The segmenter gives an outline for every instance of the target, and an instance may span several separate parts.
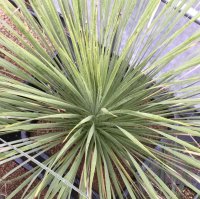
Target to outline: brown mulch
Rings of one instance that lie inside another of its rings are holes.
[[[1,182],[0,180],[0,194],[7,196],[15,190],[20,184],[26,180],[28,176],[12,182]],[[7,163],[0,166],[0,178],[1,178],[7,173],[18,166],[18,165],[15,161],[11,161]],[[19,177],[27,172],[26,169],[25,169],[21,167],[8,177],[6,180],[12,180],[18,177]],[[25,186],[24,188],[13,197],[13,199],[17,199],[21,198],[26,188]],[[44,192],[43,190],[40,196],[40,199],[43,199],[45,195],[46,191],[45,189]],[[39,182],[39,180],[37,179],[33,182],[32,187],[36,186]],[[27,192],[28,193],[30,192],[30,188]],[[39,199],[39,197],[35,198],[37,199],[37,198]]]
[[[185,188],[183,191],[183,195],[184,195],[182,199],[193,199],[194,198],[196,194],[191,190],[189,188]]]

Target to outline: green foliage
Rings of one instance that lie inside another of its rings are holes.
[[[91,198],[92,188],[96,187],[101,199],[123,198],[122,191],[126,186],[131,198],[157,198],[161,195],[167,199],[178,198],[176,182],[182,183],[200,195],[200,191],[191,183],[191,179],[200,183],[200,178],[196,173],[200,171],[200,149],[198,143],[184,141],[181,136],[200,137],[199,115],[193,116],[188,114],[198,110],[194,107],[200,103],[200,98],[190,98],[199,94],[200,87],[194,84],[199,78],[198,74],[183,80],[177,79],[181,74],[196,67],[200,62],[199,53],[195,52],[188,58],[166,73],[160,73],[171,61],[184,52],[196,45],[200,40],[200,34],[199,30],[180,44],[166,53],[165,49],[192,24],[195,18],[189,21],[177,30],[174,28],[187,10],[193,5],[194,1],[187,1],[187,5],[180,14],[179,10],[187,0],[182,1],[176,11],[172,8],[177,4],[177,0],[171,0],[164,8],[157,10],[161,0],[100,0],[72,0],[58,0],[64,24],[60,19],[52,0],[30,0],[31,6],[37,17],[38,21],[30,14],[23,0],[16,0],[16,4],[21,8],[17,10],[5,0],[0,0],[0,5],[12,20],[21,34],[3,21],[0,23],[20,41],[23,47],[0,33],[0,42],[7,50],[0,49],[12,62],[0,57],[0,64],[7,72],[0,75],[0,135],[23,130],[31,132],[39,131],[39,135],[22,140],[1,143],[0,165],[22,156],[35,163],[36,167],[25,175],[27,179],[14,191],[7,198],[11,198],[24,187],[26,187],[23,197],[27,199],[34,198],[47,188],[45,199],[69,197],[72,189],[78,191],[81,198]],[[41,153],[58,146],[62,147],[41,164],[34,158]],[[44,177],[35,187],[31,186],[43,170],[47,170]],[[121,46],[123,35],[128,26],[130,34],[125,44]],[[180,85],[188,84],[178,91],[179,97],[169,88]],[[78,190],[73,185],[74,179],[78,174],[80,178],[80,185]],[[14,169],[2,178],[3,181],[16,170]],[[129,24],[129,18],[134,18],[134,24]],[[17,77],[21,80],[13,80],[12,75]],[[166,183],[170,181],[172,188]],[[169,180],[164,180],[163,175]],[[13,61],[18,65],[14,66]]]

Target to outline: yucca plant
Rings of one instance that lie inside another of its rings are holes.
[[[196,1],[183,0],[178,4],[178,0],[172,0],[165,6],[161,8],[161,0],[58,0],[62,17],[62,21],[56,9],[52,0],[29,0],[30,5],[37,19],[32,16],[23,0],[16,0],[17,9],[7,1],[0,0],[0,6],[11,19],[21,34],[16,29],[1,20],[1,24],[14,35],[21,44],[20,45],[1,34],[0,38],[1,52],[10,59],[0,58],[1,71],[0,82],[0,136],[20,131],[35,132],[40,130],[36,136],[33,132],[31,137],[10,142],[1,139],[0,165],[20,157],[24,156],[28,159],[16,168],[5,175],[0,181],[6,182],[7,177],[30,160],[37,165],[18,179],[27,176],[26,180],[6,198],[12,198],[19,191],[26,187],[22,198],[30,199],[38,197],[45,188],[45,198],[69,198],[73,189],[78,192],[80,198],[92,198],[92,190],[95,189],[101,199],[122,198],[163,198],[172,199],[180,198],[177,192],[179,184],[188,187],[198,195],[200,192],[192,182],[200,182],[200,177],[198,173],[200,169],[200,151],[199,144],[196,140],[200,137],[199,112],[196,106],[200,103],[200,99],[196,97],[200,92],[200,87],[195,83],[199,81],[200,73],[181,79],[180,76],[193,69],[200,64],[200,51],[194,51],[181,62],[176,64],[165,73],[161,73],[177,56],[198,45],[200,38],[200,31],[195,32],[189,37],[173,49],[167,50],[169,45],[191,25],[199,15],[188,21],[176,30],[176,25],[183,17],[185,13]],[[37,156],[59,146],[58,150],[42,163],[36,160]],[[37,178],[45,169],[46,171],[42,179],[36,185],[32,185]],[[79,187],[72,185],[77,175],[80,179]],[[130,34],[124,42],[124,34],[127,30]],[[180,90],[172,89],[181,85]],[[190,141],[184,139],[190,137]]]

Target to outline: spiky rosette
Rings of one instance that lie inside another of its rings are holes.
[[[0,5],[12,20],[18,31],[1,20],[1,24],[17,38],[18,43],[11,40],[4,35],[0,34],[0,45],[5,46],[0,51],[10,59],[0,58],[0,65],[4,68],[0,80],[0,135],[21,131],[32,132],[32,137],[11,142],[3,142],[1,146],[0,165],[23,155],[37,165],[26,174],[27,178],[8,198],[12,198],[19,191],[26,187],[23,197],[28,199],[37,197],[46,187],[45,198],[69,198],[73,189],[79,193],[80,197],[91,197],[94,188],[102,199],[123,198],[123,190],[126,189],[130,198],[157,198],[161,195],[167,198],[179,198],[175,190],[181,183],[200,195],[200,191],[192,184],[193,180],[199,183],[200,153],[198,140],[200,135],[199,118],[199,111],[195,106],[200,103],[200,98],[190,98],[199,94],[199,86],[195,84],[199,78],[199,74],[183,79],[177,78],[186,71],[194,69],[200,62],[199,53],[193,52],[191,56],[165,73],[160,73],[173,60],[179,55],[197,45],[200,40],[199,30],[180,44],[167,52],[163,51],[196,20],[197,16],[175,31],[174,27],[195,1],[189,1],[180,14],[178,8],[173,10],[178,1],[172,0],[163,8],[159,8],[160,0],[145,1],[119,0],[94,0],[90,1],[84,0],[58,0],[61,18],[51,0],[30,0],[31,14],[23,0],[16,0],[17,9],[7,1],[0,0]],[[42,164],[35,158],[42,153],[57,148]],[[36,185],[31,186],[43,170],[47,170],[44,176]],[[72,185],[77,175],[81,179],[78,189]],[[130,34],[123,44],[124,33],[127,28]],[[4,180],[15,171],[13,169],[1,179]],[[175,91],[170,88],[182,85],[180,89]],[[182,8],[186,0],[182,0],[178,7]],[[134,19],[134,24],[129,24],[130,17]],[[13,75],[18,78],[13,80]]]

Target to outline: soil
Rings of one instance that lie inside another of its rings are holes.
[[[7,196],[19,186],[27,177],[25,177],[18,180],[11,182],[0,182],[0,194]],[[0,166],[0,178],[4,176],[7,173],[18,166],[18,165],[16,162],[12,161],[9,162]],[[26,169],[25,169],[21,167],[7,178],[6,180],[10,180],[19,177],[27,172]],[[13,199],[20,199],[23,194],[26,188],[25,186],[24,188],[13,197]],[[39,198],[43,199],[45,195],[46,191],[46,190],[41,193],[41,197]],[[32,186],[33,187],[37,185],[39,181],[40,180],[35,180]],[[29,190],[27,193],[28,193],[31,191]]]
[[[189,188],[185,188],[183,191],[183,198],[181,199],[193,199],[194,198],[196,194],[191,190]]]
[[[26,178],[27,177],[22,178],[22,179],[8,183],[7,183],[0,181],[0,197],[1,199],[1,194],[6,196],[8,195],[20,185]],[[0,166],[0,178],[17,166],[17,163],[13,162],[15,161],[11,161],[5,164],[1,165]],[[13,36],[13,35],[0,25],[0,32],[7,36],[18,43],[20,45],[21,45],[17,38]],[[8,179],[13,179],[22,175],[25,173],[26,173],[26,169],[22,168],[19,168],[18,170],[11,175]],[[193,199],[195,195],[190,189],[186,188],[183,192],[184,196],[183,199]],[[0,8],[0,19],[12,25],[12,28],[13,26],[16,31],[16,29],[9,19]],[[49,151],[49,155],[53,154],[61,148],[63,146],[58,146]],[[25,189],[24,187],[18,194],[13,197],[13,199],[19,199],[22,195]],[[95,180],[94,185],[94,189],[97,190],[98,188],[98,184],[97,180]],[[8,61],[12,61],[10,59],[3,54],[0,54],[0,57],[2,57],[8,60]],[[36,180],[33,184],[32,187],[34,187],[39,181],[40,180]],[[43,191],[40,198],[44,198],[45,192],[46,191]],[[6,73],[6,71],[2,71],[1,67],[0,69],[0,73]],[[15,76],[12,76],[14,79],[21,80]],[[80,167],[79,173],[81,173],[81,169],[82,170]],[[0,46],[0,48],[5,48],[2,46]],[[7,74],[10,75],[12,74]]]

